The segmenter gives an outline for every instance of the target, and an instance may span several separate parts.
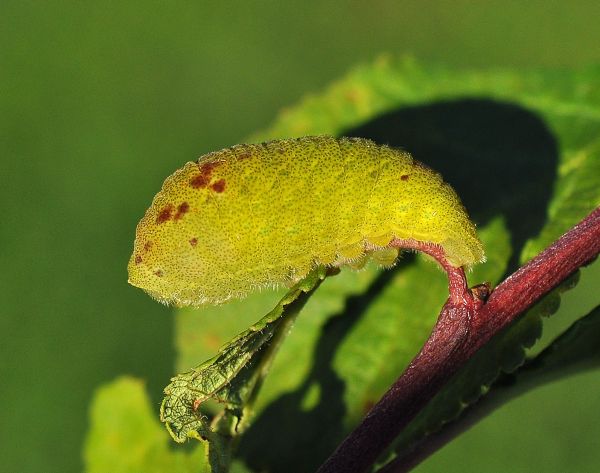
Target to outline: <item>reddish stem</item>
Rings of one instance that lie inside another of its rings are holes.
[[[379,456],[418,413],[446,383],[483,345],[542,297],[580,267],[594,259],[600,251],[600,208],[597,209],[548,248],[500,284],[485,303],[469,291],[461,268],[453,268],[447,262],[440,248],[433,245],[403,240],[394,241],[394,246],[411,247],[427,253],[434,257],[448,273],[450,295],[427,342],[405,371],[371,410],[356,429],[345,439],[319,469],[319,473],[339,473],[362,472],[369,468]],[[397,465],[399,471],[403,469],[402,462]]]
[[[465,274],[462,267],[457,268],[449,263],[443,249],[440,245],[419,241],[412,239],[393,239],[388,246],[403,249],[407,249],[416,250],[428,254],[437,261],[447,274],[449,283],[449,298],[453,303],[458,304],[469,301],[474,297],[469,290]]]

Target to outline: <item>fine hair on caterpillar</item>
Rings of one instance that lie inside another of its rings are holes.
[[[405,247],[418,249],[439,248],[442,252],[435,258],[449,268],[469,267],[484,260],[483,248],[472,223],[454,190],[434,171],[413,159],[409,153],[364,139],[311,136],[256,144],[238,145],[202,156],[197,162],[188,162],[168,178],[137,227],[133,253],[128,266],[130,283],[143,289],[160,301],[180,305],[197,305],[223,302],[229,299],[243,297],[256,289],[294,283],[306,276],[317,265],[337,268],[347,266],[358,268],[371,258],[383,266],[393,265],[398,255],[399,242],[416,242]]]

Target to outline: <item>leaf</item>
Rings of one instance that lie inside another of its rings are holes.
[[[417,159],[438,170],[457,191],[473,219],[478,223],[489,262],[476,267],[470,277],[471,283],[496,282],[516,268],[519,263],[556,238],[595,207],[600,198],[598,155],[594,144],[600,134],[600,69],[575,73],[513,70],[454,71],[441,67],[426,67],[411,59],[395,60],[382,58],[373,64],[361,66],[323,92],[306,98],[297,106],[284,111],[272,128],[253,137],[253,141],[323,133],[363,137],[409,150]],[[326,281],[308,303],[275,361],[256,404],[258,415],[240,442],[239,458],[256,471],[280,471],[301,472],[314,470],[401,372],[423,344],[447,295],[446,278],[432,263],[406,254],[394,270],[382,271],[370,266],[361,272],[344,271],[337,277]],[[180,364],[189,365],[204,348],[191,346],[194,340],[223,339],[224,324],[230,331],[240,306],[230,305],[210,311],[180,311],[177,317]],[[473,399],[498,371],[498,363],[515,368],[522,359],[522,346],[539,334],[539,316],[530,318],[512,336],[507,332],[502,356],[460,395]],[[268,295],[262,293],[255,301],[266,304]],[[433,425],[450,414],[441,410]]]
[[[466,430],[483,417],[501,405],[533,389],[565,376],[600,367],[600,345],[598,341],[600,337],[600,306],[574,323],[542,352],[528,361],[514,372],[509,374],[504,373],[494,383],[491,389],[477,404],[467,407],[459,420],[450,425],[450,429],[429,435],[433,435],[436,441],[442,444],[459,433]],[[390,472],[394,470],[390,464]]]
[[[600,305],[591,312],[578,320],[566,331],[562,334],[537,356],[527,362],[525,366],[515,374],[519,380],[518,389],[521,393],[526,389],[530,389],[563,376],[574,374],[584,370],[600,368]]]
[[[555,191],[555,196],[548,210],[549,218],[541,233],[538,237],[527,242],[521,257],[522,262],[529,260],[543,249],[567,229],[574,225],[593,208],[600,205],[600,194],[598,190],[600,171],[600,139],[596,139],[584,144],[576,143],[573,149],[564,149],[567,156],[566,162],[559,167],[559,178]]]
[[[263,379],[267,372],[273,357],[302,307],[327,274],[327,270],[319,266],[288,292],[275,308],[258,322],[226,344],[217,355],[194,369],[174,377],[165,389],[165,397],[161,405],[161,418],[174,440],[183,443],[188,437],[209,441],[209,460],[213,473],[229,470],[231,441],[244,430],[244,426]],[[207,401],[214,401],[224,406],[224,411],[215,417],[211,423],[205,413],[198,408]]]
[[[541,318],[551,316],[558,310],[560,303],[560,294],[575,287],[578,279],[578,272],[559,287],[543,298],[534,306],[509,327],[497,335],[472,358],[426,406],[392,444],[389,450],[394,453],[389,455],[384,464],[397,455],[402,456],[408,454],[424,437],[440,430],[443,425],[459,417],[463,411],[487,394],[494,382],[504,373],[513,373],[525,363],[527,349],[533,346],[541,335],[543,323]]]
[[[180,449],[173,451],[169,448],[169,440],[153,411],[142,381],[128,377],[122,377],[98,389],[94,397],[91,408],[91,425],[85,442],[84,455],[86,473],[104,473],[108,472],[121,473],[189,473],[203,471],[202,465],[206,465],[204,449],[196,447],[192,452],[186,452]]]

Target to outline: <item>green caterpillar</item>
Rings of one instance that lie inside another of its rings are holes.
[[[133,253],[128,266],[130,283],[143,289],[161,302],[182,305],[198,305],[242,297],[258,289],[294,283],[304,277],[316,265],[332,266],[359,265],[371,256],[386,264],[393,264],[399,250],[388,246],[393,238],[434,244],[442,248],[448,262],[454,267],[469,266],[484,260],[484,253],[474,227],[454,190],[435,172],[415,160],[407,153],[363,139],[317,136],[273,141],[261,144],[239,145],[203,156],[196,162],[189,162],[168,178],[137,227]]]

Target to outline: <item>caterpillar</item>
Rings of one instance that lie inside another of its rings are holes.
[[[431,243],[442,249],[448,262],[454,267],[469,266],[484,260],[484,252],[475,229],[456,193],[437,173],[412,158],[410,154],[365,139],[312,136],[254,144],[243,144],[204,155],[195,162],[188,162],[168,178],[137,226],[133,252],[128,267],[130,283],[143,289],[161,302],[182,305],[218,304],[233,298],[240,298],[258,289],[296,283],[317,265],[336,267],[361,264],[371,257],[386,265],[393,264],[399,252],[388,245],[394,239]]]

